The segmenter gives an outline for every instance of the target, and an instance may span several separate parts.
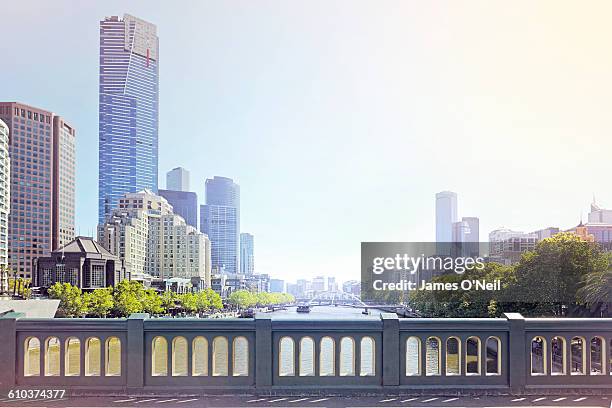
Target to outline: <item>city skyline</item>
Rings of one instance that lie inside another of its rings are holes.
[[[231,177],[243,190],[242,230],[253,231],[258,237],[258,270],[281,278],[290,264],[292,274],[308,277],[333,272],[347,279],[358,276],[360,241],[428,241],[434,238],[433,194],[446,188],[462,195],[459,213],[479,216],[481,236],[501,226],[527,232],[553,225],[567,230],[585,216],[593,192],[603,207],[612,207],[612,193],[606,183],[612,126],[607,119],[612,85],[607,74],[612,67],[605,40],[610,33],[603,11],[542,2],[529,8],[531,15],[547,17],[545,26],[490,6],[484,19],[477,2],[442,7],[385,2],[378,10],[357,2],[351,9],[299,4],[289,7],[273,1],[276,17],[269,16],[266,7],[248,7],[249,17],[236,15],[231,4],[195,5],[193,17],[169,6],[138,2],[97,4],[83,10],[66,1],[62,7],[25,1],[5,7],[12,17],[3,28],[30,44],[39,39],[18,21],[26,21],[44,31],[48,40],[71,48],[71,60],[60,59],[50,50],[37,50],[37,57],[46,60],[44,73],[27,48],[2,48],[13,59],[4,79],[3,98],[61,113],[77,130],[77,233],[93,231],[97,221],[97,81],[98,22],[106,16],[129,13],[157,25],[165,61],[160,67],[160,170],[182,166],[191,170],[194,191],[202,197],[204,179],[216,175]],[[362,20],[385,25],[389,30],[374,33],[362,27]],[[419,153],[417,157],[379,162],[401,151]],[[493,27],[526,27],[509,40],[504,31]],[[423,22],[433,19],[445,24],[429,28],[423,38]],[[319,20],[323,9],[331,22],[343,16],[341,27]],[[573,55],[559,51],[569,43]],[[361,58],[367,54],[376,55],[376,62]],[[349,161],[335,159],[340,150]],[[376,101],[387,99],[384,110]],[[298,234],[299,242],[285,239]]]

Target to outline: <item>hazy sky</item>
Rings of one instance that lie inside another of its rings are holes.
[[[160,187],[165,186],[165,172],[179,165],[191,171],[192,188],[203,202],[205,178],[217,175],[232,177],[241,185],[241,230],[255,234],[255,270],[291,280],[321,274],[337,275],[341,280],[359,277],[360,241],[426,241],[435,239],[434,193],[448,189],[459,193],[459,215],[481,217],[481,238],[499,226],[528,231],[550,226],[571,227],[586,213],[594,192],[602,205],[612,207],[612,41],[612,3],[603,1],[347,1],[35,1],[4,1],[0,29],[0,100],[15,100],[57,112],[77,127],[77,225],[81,234],[91,234],[97,221],[98,71],[98,21],[105,16],[129,13],[157,24],[160,41]]]

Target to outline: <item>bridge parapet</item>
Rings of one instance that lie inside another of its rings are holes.
[[[330,319],[273,319],[269,317],[250,319],[181,319],[151,318],[145,314],[132,315],[127,319],[29,319],[10,314],[0,318],[0,372],[0,388],[23,387],[59,387],[92,393],[121,392],[170,394],[184,392],[208,393],[253,391],[272,392],[286,390],[305,393],[324,390],[371,392],[400,392],[454,390],[466,392],[509,392],[518,394],[542,389],[601,392],[612,389],[612,319],[526,319],[516,313],[497,319],[398,319],[396,315],[383,313],[380,318]]]

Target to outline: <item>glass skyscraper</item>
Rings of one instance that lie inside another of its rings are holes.
[[[158,162],[158,131],[159,85],[158,66],[159,62],[158,47],[158,39],[155,25],[132,16],[125,13],[123,19],[115,16],[105,18],[100,24],[99,119],[99,223],[103,222],[105,218],[118,203],[119,198],[125,194],[147,189],[157,192]]]
[[[222,268],[229,273],[240,273],[240,253],[239,249],[240,243],[240,188],[229,178],[216,176],[212,179],[207,179],[205,184],[206,204],[200,207],[200,231],[207,234],[211,242],[212,267]]]
[[[240,270],[241,274],[250,275],[254,275],[254,236],[249,233],[240,233]]]

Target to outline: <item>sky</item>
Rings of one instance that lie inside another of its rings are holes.
[[[60,114],[77,128],[77,232],[91,236],[97,222],[98,76],[99,21],[106,16],[128,13],[157,24],[160,46],[159,187],[165,187],[165,172],[179,165],[191,171],[191,188],[204,200],[204,179],[217,175],[233,178],[241,186],[241,231],[255,234],[255,270],[289,280],[334,274],[340,281],[359,278],[361,241],[433,241],[435,237],[435,193],[446,189],[458,192],[459,216],[479,216],[482,241],[490,231],[501,226],[527,231],[553,226],[569,229],[585,217],[594,193],[601,206],[612,207],[610,179],[612,172],[612,44],[612,3],[603,1],[473,1],[333,0],[285,1],[244,0],[226,1],[44,1],[23,0],[3,3],[0,30],[0,100],[24,102]]]

